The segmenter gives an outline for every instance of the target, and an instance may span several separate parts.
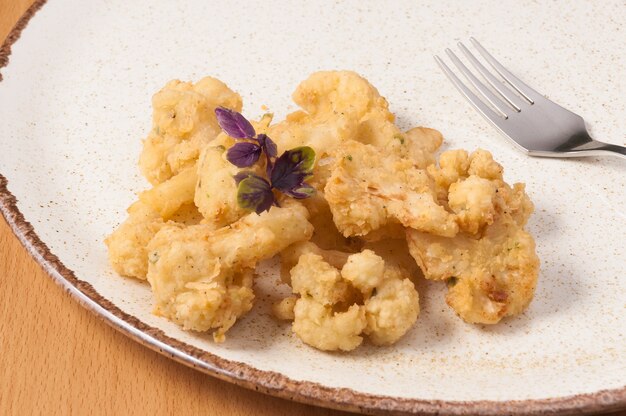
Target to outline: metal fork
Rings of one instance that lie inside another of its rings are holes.
[[[474,38],[469,38],[482,56],[509,86],[508,87],[488,70],[461,42],[457,44],[469,61],[493,89],[489,88],[474,75],[450,49],[446,49],[446,53],[458,69],[491,106],[488,105],[469,89],[437,55],[435,59],[445,74],[459,91],[473,106],[481,114],[502,134],[521,149],[531,156],[550,157],[574,157],[593,156],[610,154],[626,158],[626,147],[596,141],[589,135],[582,117],[549,100],[519,79],[501,64]]]

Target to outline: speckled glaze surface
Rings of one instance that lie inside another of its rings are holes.
[[[584,116],[595,138],[624,145],[626,141],[626,46],[623,41],[626,6],[623,2],[584,3],[486,2],[356,2],[326,3],[246,2],[246,7],[230,2],[144,2],[55,0],[36,13],[12,49],[9,65],[1,69],[0,109],[0,209],[28,250],[59,283],[113,326],[150,347],[208,373],[271,394],[326,406],[375,413],[519,414],[582,413],[626,407],[626,292],[624,246],[626,239],[626,164],[616,159],[558,160],[530,159],[517,152],[469,108],[437,68],[431,56],[473,35],[516,73],[552,99]],[[463,324],[444,303],[444,286],[423,282],[419,287],[423,314],[402,342],[388,349],[365,346],[350,354],[327,354],[310,349],[295,339],[287,325],[278,324],[270,317],[269,304],[280,295],[273,289],[277,279],[272,261],[262,266],[256,287],[258,301],[253,311],[229,332],[226,344],[214,344],[209,336],[185,332],[169,322],[150,314],[151,294],[147,285],[117,277],[107,264],[103,239],[124,217],[124,209],[145,185],[136,166],[142,136],[149,130],[151,94],[171,78],[195,80],[205,75],[217,76],[242,95],[247,116],[261,115],[265,104],[280,118],[293,108],[289,94],[309,73],[321,69],[352,69],[364,75],[388,98],[401,126],[426,125],[442,130],[448,148],[488,148],[505,167],[508,181],[524,181],[537,209],[528,226],[536,238],[542,265],[536,297],[526,314],[492,327]],[[0,64],[6,64],[7,47],[0,52]]]

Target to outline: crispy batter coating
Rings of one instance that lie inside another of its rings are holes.
[[[360,335],[367,325],[364,311],[362,307],[355,304],[351,306],[344,312],[333,312],[332,307],[323,305],[313,299],[304,297],[297,300],[294,309],[294,320],[292,329],[303,342],[318,349],[326,351],[333,351],[337,350],[348,351],[353,350],[361,344],[363,339]]]
[[[298,204],[291,204],[282,208],[275,207],[261,215],[250,214],[229,226],[216,230],[204,224],[186,227],[169,225],[162,228],[148,244],[150,262],[147,276],[155,296],[155,313],[164,316],[188,329],[199,331],[218,329],[214,334],[215,341],[223,341],[225,332],[234,324],[235,320],[251,308],[254,295],[252,291],[252,273],[258,261],[272,257],[291,244],[309,239],[313,228],[307,220],[308,212]]]
[[[448,289],[447,302],[465,322],[491,324],[499,322],[503,317],[516,315],[524,311],[532,299],[538,275],[539,261],[535,253],[535,246],[533,238],[511,219],[501,218],[488,228],[479,240],[464,234],[451,239],[408,230],[407,235],[410,249],[428,279],[448,280]]]
[[[429,171],[447,198],[448,205],[457,215],[457,220],[461,231],[455,238],[447,238],[407,229],[407,239],[411,253],[428,279],[448,281],[447,302],[466,322],[492,324],[498,322],[504,317],[519,314],[527,307],[533,296],[539,269],[539,261],[535,253],[535,242],[523,227],[534,208],[520,183],[511,187],[502,180],[502,167],[494,161],[488,152],[479,150],[468,156],[465,151],[451,151],[442,153],[439,167],[431,166]]]
[[[270,127],[268,134],[278,143],[279,152],[299,146],[310,146],[316,151],[317,161],[311,183],[318,191],[322,192],[331,173],[330,168],[336,159],[335,150],[341,144],[349,140],[354,140],[377,147],[387,153],[411,160],[416,167],[425,168],[434,162],[433,153],[441,145],[442,139],[441,134],[436,130],[420,127],[402,133],[395,124],[395,117],[389,110],[387,100],[380,95],[376,88],[365,79],[352,71],[321,71],[313,74],[299,85],[293,95],[293,99],[303,110],[289,114],[285,121]]]
[[[367,325],[364,331],[372,343],[376,345],[390,345],[398,341],[415,323],[419,315],[419,297],[412,282],[400,269],[391,267],[386,269],[381,283],[376,286],[376,294],[365,301],[365,313]]]
[[[128,208],[128,218],[109,236],[105,239],[105,243],[108,247],[109,261],[116,272],[124,276],[145,280],[148,268],[148,258],[147,245],[156,233],[167,223],[195,223],[199,222],[197,211],[192,203],[195,183],[196,179],[195,168],[192,167],[140,194],[139,200]]]
[[[314,227],[314,234],[310,241],[323,249],[327,249],[338,250],[348,252],[357,252],[361,247],[363,243],[356,238],[345,238],[339,231],[335,225],[328,203],[320,192],[318,192],[310,198],[302,200],[303,205],[307,208],[311,216],[310,221]],[[397,234],[404,235],[404,228]]]
[[[450,184],[448,196],[448,202],[450,209],[457,214],[457,222],[462,230],[474,234],[485,226],[493,223],[496,212],[496,208],[495,203],[497,186],[493,181],[473,175],[472,175],[461,181]]]
[[[341,277],[350,282],[351,284],[365,295],[369,296],[373,290],[381,284],[384,278],[385,264],[383,259],[370,250],[366,250],[362,252],[348,257],[347,261],[341,270]]]
[[[433,165],[429,166],[428,173],[436,182],[442,203],[455,212],[460,229],[471,234],[475,234],[494,221],[498,215],[509,215],[521,226],[525,225],[534,208],[532,203],[526,194],[524,184],[516,183],[512,187],[503,181],[503,167],[496,162],[488,151],[478,149],[470,155],[464,150],[452,150],[441,153],[439,166]]]
[[[241,97],[226,86],[223,82],[211,77],[206,77],[194,84],[175,80],[168,82],[153,98],[153,129],[145,140],[139,163],[143,175],[153,184],[161,183],[181,171],[195,164],[202,148],[221,132],[214,113],[215,107],[224,106],[240,112],[242,105]]]
[[[331,306],[341,302],[349,296],[350,288],[348,284],[343,278],[338,269],[325,262],[322,256],[312,253],[308,253],[301,256],[297,264],[291,270],[291,284],[293,292],[305,297],[310,298],[325,306]]]
[[[292,96],[294,102],[310,114],[349,114],[356,118],[361,118],[373,109],[378,108],[388,108],[388,103],[379,93],[375,87],[364,78],[352,71],[319,71],[312,74],[305,80],[301,82]]]
[[[321,256],[325,261],[335,268],[341,269],[346,262],[350,253],[348,253],[336,250],[325,250],[316,245],[315,243],[308,241],[296,243],[288,247],[280,253],[281,261],[281,278],[284,283],[291,285],[291,269],[298,264],[300,257],[306,254],[312,253]]]
[[[454,216],[436,202],[436,196],[432,180],[424,170],[414,167],[411,161],[382,153],[374,147],[354,141],[347,141],[338,150],[338,157],[333,167],[332,174],[325,188],[325,196],[329,204],[337,228],[346,236],[363,236],[389,223],[399,223],[406,227],[445,236],[454,236],[458,230]]]
[[[272,305],[272,312],[273,316],[279,320],[283,320],[292,321],[295,319],[294,309],[297,297],[293,296],[289,296],[277,302]]]
[[[163,218],[167,219],[173,216],[182,206],[193,202],[194,198],[194,190],[197,179],[196,167],[193,165],[165,181],[156,185],[150,190],[144,191],[139,194],[139,200],[158,212]]]
[[[295,302],[293,310],[294,315],[293,332],[305,343],[321,350],[337,350],[350,351],[361,344],[365,333],[375,345],[388,345],[394,343],[410,329],[417,319],[419,312],[419,301],[417,292],[405,271],[396,266],[386,265],[383,259],[370,250],[350,255],[341,269],[334,267],[324,260],[323,256],[311,252],[301,255],[297,264],[291,270],[292,290],[300,296]],[[278,312],[283,316],[288,316],[284,309],[293,303],[290,299]]]
[[[166,223],[158,213],[150,207],[140,202],[138,202],[129,208],[129,216],[112,234],[105,239],[105,243],[108,248],[108,256],[110,264],[118,274],[129,277],[134,277],[141,280],[145,280],[148,268],[148,258],[147,245],[154,236]]]

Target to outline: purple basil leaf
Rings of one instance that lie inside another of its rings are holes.
[[[264,179],[251,173],[249,176],[239,182],[237,193],[237,198],[238,204],[241,208],[256,212],[257,214],[269,210],[274,202],[274,196],[270,184]]]
[[[289,196],[296,199],[303,199],[308,198],[314,195],[316,191],[312,186],[306,183],[302,183],[300,186],[288,191],[283,192]]]
[[[285,152],[276,160],[269,176],[273,187],[281,191],[286,193],[302,186],[305,179],[310,176],[315,158],[315,151],[307,146],[303,146]]]
[[[233,176],[233,177],[237,185],[243,180],[251,176],[257,176],[251,171],[242,171]]]
[[[258,134],[257,139],[263,148],[265,153],[268,158],[275,158],[277,155],[277,147],[275,143],[265,134]]]
[[[255,143],[245,142],[240,142],[233,145],[227,152],[227,160],[236,166],[241,168],[245,167],[249,167],[256,163],[261,154],[261,146]]]
[[[221,128],[230,136],[236,139],[245,139],[243,138],[251,139],[255,137],[255,130],[248,120],[241,114],[233,110],[228,109],[224,107],[217,107],[215,110],[217,120]]]

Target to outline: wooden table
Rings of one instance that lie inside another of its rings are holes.
[[[223,382],[181,365],[142,346],[114,330],[81,306],[52,281],[40,268],[20,244],[2,217],[0,221],[0,415],[58,414],[159,415],[218,415],[222,416],[255,415],[347,415],[346,413],[317,408],[270,397]],[[4,40],[11,28],[34,0],[0,0],[0,39]]]

